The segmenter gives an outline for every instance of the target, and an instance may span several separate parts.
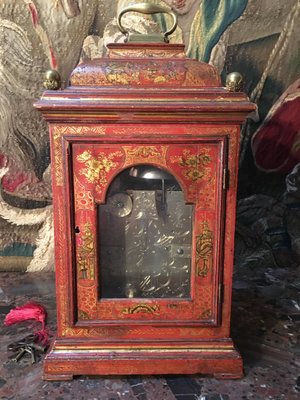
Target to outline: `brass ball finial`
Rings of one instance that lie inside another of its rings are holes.
[[[226,87],[229,91],[234,92],[239,92],[243,90],[243,76],[238,72],[231,72],[233,73],[229,73],[226,78]]]
[[[61,85],[61,78],[59,73],[58,72],[58,71],[50,69],[46,71],[44,80],[43,85],[47,90],[56,90],[60,89]]]

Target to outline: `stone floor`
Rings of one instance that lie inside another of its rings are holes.
[[[218,381],[209,377],[195,376],[139,376],[119,378],[111,377],[79,377],[70,382],[42,382],[42,360],[31,366],[29,357],[18,364],[9,361],[8,344],[24,337],[37,327],[37,323],[27,321],[14,326],[7,327],[3,326],[3,319],[10,309],[29,300],[41,303],[46,306],[48,313],[48,327],[55,333],[55,309],[54,274],[48,273],[25,274],[21,273],[0,273],[0,324],[1,344],[0,363],[1,367],[0,380],[0,399],[29,400],[27,399],[76,400],[120,400],[239,400],[248,399],[263,400],[268,399],[279,400],[283,399],[291,400],[300,398],[299,355],[300,351],[299,338],[300,312],[299,283],[296,279],[299,275],[299,269],[262,269],[237,271],[234,282],[232,335],[243,356],[245,364],[245,377],[237,381]]]

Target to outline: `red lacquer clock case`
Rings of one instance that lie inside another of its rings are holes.
[[[212,374],[217,377],[238,378],[242,376],[242,360],[230,337],[231,298],[240,125],[254,108],[244,94],[230,91],[222,87],[217,71],[213,66],[186,58],[183,45],[160,43],[110,44],[108,57],[81,64],[72,72],[69,87],[63,90],[45,92],[36,106],[49,124],[51,143],[54,211],[57,314],[57,336],[44,362],[44,378],[50,380],[70,380],[74,375],[153,374]],[[154,179],[152,186],[136,185],[134,171],[145,171],[145,167],[167,178],[163,190]],[[188,238],[176,234],[172,225],[179,214],[180,224],[189,224]],[[160,234],[163,229],[171,229],[172,234]],[[141,214],[144,228],[139,231]],[[159,246],[163,237],[167,245]],[[167,206],[170,210],[163,216]]]

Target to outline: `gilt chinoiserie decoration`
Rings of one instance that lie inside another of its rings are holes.
[[[110,44],[108,57],[77,65],[70,78],[70,86],[63,90],[46,91],[36,104],[49,124],[51,143],[55,231],[56,286],[57,304],[57,336],[44,362],[44,378],[50,380],[67,380],[76,375],[209,373],[221,378],[238,378],[242,376],[242,360],[230,337],[230,321],[237,175],[240,126],[254,107],[244,94],[224,88],[214,67],[185,57],[183,45],[167,44],[165,37],[157,43],[144,38],[137,42],[130,36],[125,44]],[[139,8],[133,11],[162,12],[160,8]]]

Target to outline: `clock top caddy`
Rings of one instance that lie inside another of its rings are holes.
[[[124,43],[109,45],[108,57],[87,62],[76,67],[70,78],[70,86],[63,90],[47,90],[36,104],[49,124],[51,144],[55,232],[56,290],[57,302],[57,336],[44,362],[44,380],[71,380],[74,375],[155,374],[185,374],[202,373],[224,378],[238,378],[242,376],[242,360],[230,337],[230,319],[237,175],[240,125],[254,108],[243,93],[233,91],[239,77],[235,76],[228,89],[221,87],[219,76],[213,66],[186,58],[183,45],[155,42],[158,38],[137,36]],[[122,11],[118,17],[119,28],[124,31],[121,20],[125,12],[136,11],[146,13],[169,12],[157,6],[139,4]],[[54,88],[58,83],[50,73],[48,77],[48,86]],[[168,34],[176,27],[176,16],[171,13],[174,23]]]

